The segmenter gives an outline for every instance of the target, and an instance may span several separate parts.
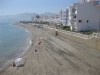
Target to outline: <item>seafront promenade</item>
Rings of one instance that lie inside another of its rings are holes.
[[[12,67],[10,66],[8,67],[4,70],[0,72],[0,75],[100,75],[100,54],[99,50],[98,52],[92,48],[86,46],[80,43],[73,41],[69,39],[56,36],[55,36],[51,34],[43,28],[38,28],[33,25],[20,25],[25,28],[26,28],[31,32],[33,37],[32,38],[32,44],[29,50],[22,56],[24,64],[24,66],[22,67]]]

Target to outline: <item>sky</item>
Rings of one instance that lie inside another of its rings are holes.
[[[0,0],[0,16],[3,15],[12,15],[22,13],[44,13],[49,12],[56,13],[60,11],[60,10],[64,10],[65,9],[73,3],[80,1],[81,0]]]

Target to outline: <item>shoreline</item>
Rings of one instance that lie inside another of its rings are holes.
[[[32,40],[33,37],[31,31],[26,28],[22,26],[17,24],[16,27],[18,27],[22,29],[25,29],[23,30],[27,33],[28,37],[28,40],[25,41],[30,44],[26,44],[28,45],[27,48],[26,48],[23,50],[18,52],[18,55],[17,55],[13,58],[12,59],[5,62],[1,68],[0,66],[0,73],[5,70],[9,68],[9,64],[10,65],[18,58],[23,58],[24,56],[28,51],[31,47],[32,43],[33,38]],[[20,54],[20,52],[21,52],[21,53]]]
[[[25,65],[24,66],[18,67],[14,67],[10,66],[6,68],[6,69],[1,72],[0,71],[0,75],[100,75],[100,63],[99,57],[100,59],[100,54],[95,51],[95,50],[80,43],[78,43],[72,40],[66,38],[62,38],[54,36],[51,33],[44,29],[33,26],[35,25],[29,24],[20,24],[20,26],[26,28],[31,32],[32,32],[33,37],[32,38],[32,44],[27,52],[24,53],[22,57],[23,58],[22,60],[23,62],[21,63]]]
[[[24,27],[20,25],[15,25],[17,26],[23,29],[24,29],[25,32],[28,33],[28,37],[29,37],[28,41],[29,43],[26,49],[27,50],[25,50],[16,58],[23,57],[26,52],[31,48],[32,42],[33,39],[31,38],[33,38],[32,33],[31,31]]]

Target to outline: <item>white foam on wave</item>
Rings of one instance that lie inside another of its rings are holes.
[[[29,49],[31,44],[32,44],[32,43],[31,39],[27,48],[28,49]]]

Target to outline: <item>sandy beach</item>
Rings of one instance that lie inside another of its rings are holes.
[[[24,53],[22,57],[23,59],[24,66],[22,67],[15,67],[9,66],[5,69],[0,72],[0,75],[100,75],[100,54],[96,52],[96,51],[91,48],[86,47],[81,44],[74,42],[68,39],[63,39],[59,37],[56,37],[48,33],[48,32],[41,28],[37,28],[32,25],[22,25],[22,27],[27,28],[32,34],[32,44],[28,51]]]

